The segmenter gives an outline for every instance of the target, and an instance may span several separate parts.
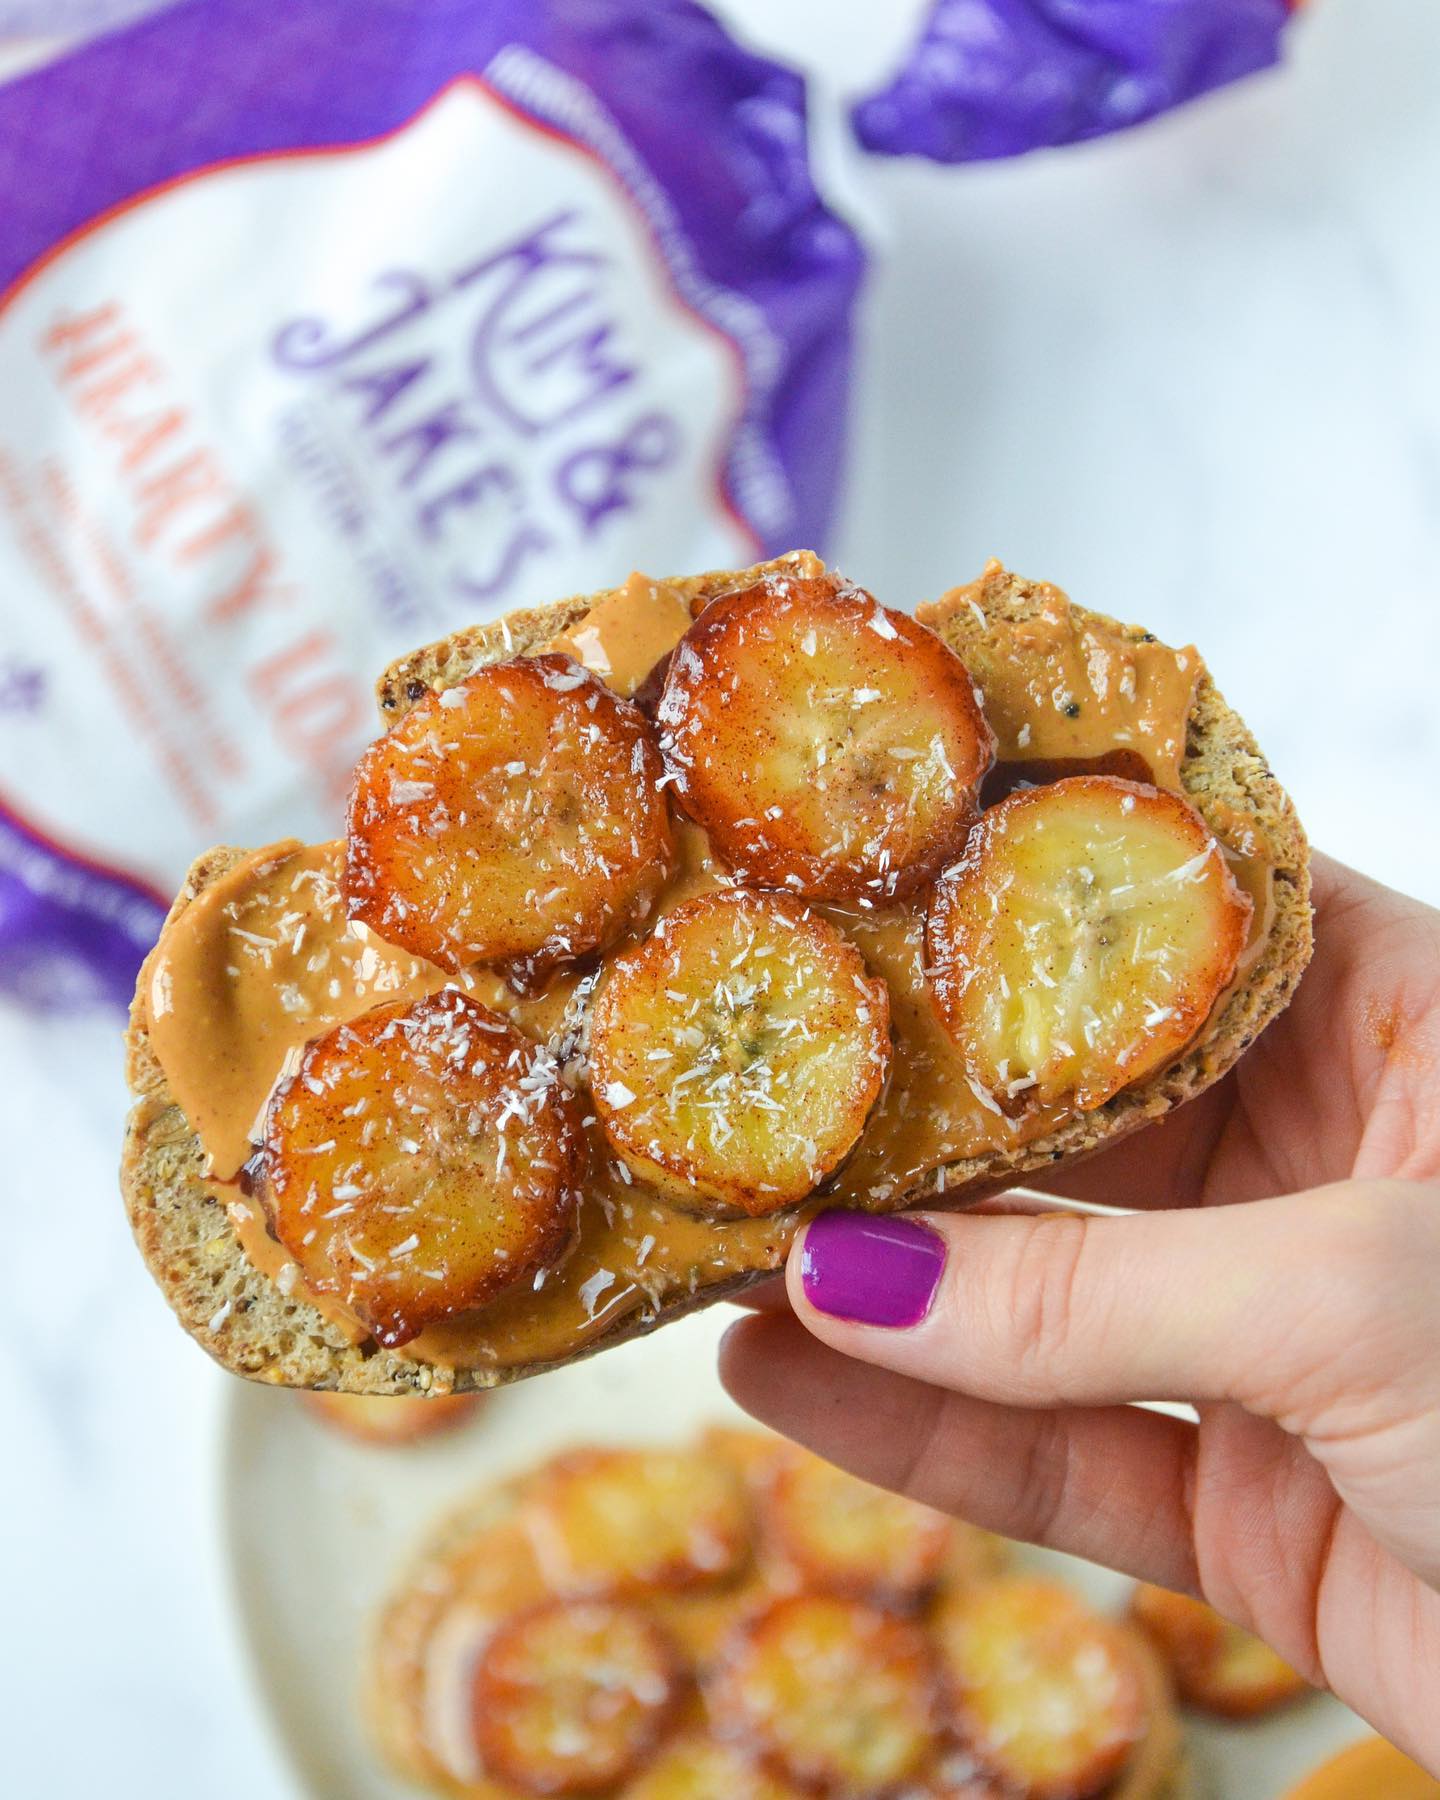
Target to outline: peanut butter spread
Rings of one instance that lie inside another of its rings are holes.
[[[683,635],[692,620],[684,600],[673,588],[636,573],[620,588],[598,604],[569,631],[555,638],[548,648],[567,654],[602,678],[612,689],[626,697],[634,696],[656,664]],[[657,644],[663,646],[658,657],[655,653]]]
[[[582,1023],[595,972],[563,971],[541,995],[520,995],[488,969],[455,977],[349,921],[340,888],[343,843],[304,847],[289,841],[253,853],[195,897],[166,930],[150,962],[146,999],[150,1040],[172,1090],[206,1152],[214,1192],[226,1203],[247,1258],[285,1291],[307,1298],[358,1341],[365,1331],[337,1304],[313,1295],[236,1178],[253,1147],[271,1090],[306,1042],[377,1005],[458,985],[552,1048],[569,1076],[584,1081]],[[798,1208],[723,1224],[683,1214],[637,1181],[615,1155],[588,1111],[589,1172],[575,1245],[560,1265],[518,1283],[483,1307],[425,1331],[400,1353],[445,1368],[503,1367],[558,1358],[634,1315],[743,1271],[780,1264],[797,1225],[824,1205],[881,1206],[950,1162],[1018,1146],[1053,1129],[1066,1113],[1041,1107],[1012,1119],[967,1078],[958,1051],[935,1015],[924,975],[924,897],[882,907],[819,904],[890,987],[894,1069],[852,1154],[823,1192]],[[1199,655],[1078,621],[1057,589],[1034,621],[1009,626],[979,617],[987,636],[961,646],[1012,776],[1034,763],[1090,764],[1121,749],[1141,758],[1157,785],[1179,792],[1187,722],[1201,668]],[[551,646],[569,653],[624,694],[632,694],[686,631],[691,613],[676,591],[636,574]],[[1249,956],[1257,952],[1270,925],[1270,863],[1249,818],[1212,819],[1237,879],[1254,902]],[[660,899],[657,916],[721,881],[698,826],[680,825],[678,867]],[[962,589],[931,611],[966,604]]]
[[[339,883],[342,844],[306,847],[292,840],[252,853],[195,898],[163,940],[150,965],[146,1006],[151,1041],[174,1095],[206,1150],[210,1173],[223,1181],[234,1177],[253,1149],[266,1099],[293,1053],[321,1033],[380,1004],[434,992],[452,977],[346,919]]]
[[[915,615],[923,622],[958,603],[970,606],[985,633],[966,644],[965,661],[981,692],[1001,763],[1086,761],[1114,751],[1131,751],[1145,761],[1155,786],[1181,792],[1180,767],[1185,752],[1186,726],[1202,664],[1194,646],[1174,651],[1146,633],[1136,639],[1121,636],[1096,621],[1076,619],[1064,593],[1048,587],[1039,615],[1018,623],[988,621],[976,602],[962,588]]]

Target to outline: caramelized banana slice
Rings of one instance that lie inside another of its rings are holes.
[[[508,962],[532,980],[556,963],[604,947],[646,916],[667,877],[675,853],[657,753],[644,715],[566,657],[540,654],[487,667],[450,689],[427,696],[366,751],[358,765],[349,805],[344,883],[349,912],[384,937],[452,970],[480,962]]]
[[[809,579],[782,575],[718,599],[706,608],[672,656],[657,713],[662,749],[683,807],[705,828],[718,855],[743,880],[823,898],[878,903],[914,892],[960,850],[978,810],[977,789],[994,758],[994,741],[965,666],[935,634],[831,573]]]
[[[982,816],[963,857],[937,883],[927,922],[927,946],[936,1010],[961,1050],[972,1086],[996,1108],[1011,1113],[1064,1101],[1088,1111],[1174,1058],[1198,1031],[1232,977],[1247,935],[1251,908],[1200,815],[1185,800],[1143,785],[1103,776],[1084,776],[1017,792]]]
[[[858,1138],[889,1070],[889,997],[883,982],[868,975],[859,953],[827,920],[786,896],[721,889],[683,904],[664,917],[649,940],[615,957],[602,982],[590,1025],[591,1088],[603,1130],[630,1169],[683,1206],[760,1216],[802,1199],[844,1159]]]
[[[672,1650],[659,1627],[637,1608],[606,1601],[553,1601],[511,1618],[494,1633],[479,1660],[474,1687],[475,1736],[488,1774],[536,1795],[580,1795],[601,1792],[635,1772],[652,1752],[673,1717],[677,1702],[676,1666]]]
[[[800,1791],[774,1777],[731,1745],[698,1735],[680,1739],[665,1748],[648,1770],[622,1789],[620,1800],[803,1800]]]
[[[410,1005],[387,1005],[331,1030],[305,1047],[295,1073],[278,1084],[268,1108],[262,1145],[248,1168],[272,1228],[314,1291],[335,1296],[387,1347],[405,1344],[429,1324],[477,1306],[559,1255],[573,1231],[584,1154],[576,1107],[545,1052],[498,1015],[457,991],[443,990]]]
[[[927,1642],[915,1627],[885,1610],[836,1596],[798,1594],[778,1600],[739,1630],[711,1684],[710,1697],[717,1731],[752,1750],[803,1787],[846,1796],[886,1792],[920,1772],[936,1742],[934,1675]]]
[[[1007,1784],[1003,1785],[964,1748],[950,1745],[943,1750],[923,1782],[904,1791],[903,1800],[1018,1800],[1021,1791]]]
[[[769,1431],[730,1425],[711,1425],[703,1431],[700,1442],[704,1452],[730,1464],[740,1475],[754,1497],[763,1498],[780,1467],[786,1464],[794,1453],[793,1445]]]
[[[918,1789],[905,1791],[904,1800],[1016,1800],[1016,1790],[1008,1787],[1003,1788],[985,1775],[978,1774],[971,1776],[962,1776],[952,1780],[942,1776]]]
[[[1191,1704],[1226,1718],[1246,1718],[1267,1712],[1311,1690],[1302,1677],[1264,1642],[1229,1622],[1199,1600],[1144,1583],[1136,1589],[1132,1602],[1132,1618],[1149,1636],[1170,1668],[1180,1697]]]
[[[657,1449],[583,1449],[558,1458],[544,1471],[526,1505],[523,1517],[542,1569],[553,1586],[565,1593],[621,1591],[650,1586],[675,1588],[731,1579],[742,1570],[750,1554],[752,1526],[746,1495],[736,1471],[699,1451]]]
[[[1070,1590],[1042,1580],[1018,1577],[997,1580],[943,1600],[933,1621],[967,1744],[986,1765],[1030,1800],[1084,1800],[1102,1790],[1124,1767],[1145,1727],[1143,1691],[1133,1652],[1117,1629],[1094,1614]]]
[[[530,1547],[513,1516],[504,1516],[503,1502],[492,1493],[448,1522],[445,1543],[434,1545],[391,1598],[375,1624],[361,1702],[364,1719],[387,1754],[409,1778],[424,1786],[467,1781],[467,1800],[482,1800],[478,1749],[474,1742],[472,1690],[475,1660],[481,1646],[505,1617],[550,1597],[537,1571]]]
[[[952,1520],[936,1511],[864,1483],[817,1457],[800,1452],[780,1467],[763,1505],[762,1522],[769,1550],[806,1585],[890,1604],[911,1604],[939,1579],[951,1546]]]
[[[455,1429],[470,1418],[486,1397],[481,1394],[447,1394],[428,1397],[403,1397],[323,1391],[303,1391],[300,1398],[310,1412],[339,1434],[376,1446],[402,1446]]]
[[[943,1591],[968,1589],[1008,1571],[1013,1561],[1013,1545],[1006,1539],[965,1521],[951,1520],[951,1534],[939,1574],[939,1588]]]
[[[674,1639],[688,1667],[702,1676],[716,1665],[738,1626],[768,1606],[784,1590],[769,1569],[756,1565],[737,1580],[703,1586],[653,1590],[646,1597],[650,1609]]]

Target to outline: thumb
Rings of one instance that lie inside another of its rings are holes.
[[[929,1383],[999,1403],[1043,1407],[1159,1399],[1237,1402],[1302,1432],[1343,1394],[1389,1382],[1397,1402],[1422,1373],[1415,1353],[1440,1273],[1440,1208],[1418,1183],[1352,1182],[1266,1202],[1100,1218],[1060,1212],[1036,1217],[927,1213],[888,1217],[833,1211],[813,1219],[787,1262],[787,1287],[795,1314],[816,1337],[845,1353]]]

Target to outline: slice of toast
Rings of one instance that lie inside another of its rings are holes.
[[[127,1076],[136,1100],[127,1128],[120,1180],[131,1224],[147,1264],[185,1327],[226,1369],[280,1385],[390,1394],[456,1391],[501,1384],[556,1366],[552,1362],[473,1370],[434,1366],[370,1344],[356,1345],[302,1296],[286,1294],[246,1259],[224,1206],[206,1189],[204,1151],[172,1094],[148,1040],[143,999],[147,983],[142,969],[127,1035]],[[951,1164],[890,1203],[888,1211],[925,1201],[960,1206],[1064,1158],[1088,1154],[1198,1094],[1226,1073],[1263,1027],[1282,1010],[1311,955],[1307,844],[1291,803],[1264,761],[1250,732],[1202,670],[1192,703],[1180,776],[1186,795],[1217,831],[1239,818],[1265,845],[1274,869],[1273,912],[1266,941],[1195,1043],[1170,1066],[1028,1144]],[[387,727],[430,690],[451,686],[482,665],[542,648],[609,595],[569,599],[459,632],[393,663],[376,686],[383,720]],[[979,583],[926,609],[922,616],[963,657],[997,627],[1033,619],[1054,592],[991,565]],[[561,1361],[593,1353],[737,1292],[771,1272],[767,1265],[664,1300],[654,1313],[629,1315]],[[172,919],[245,853],[223,846],[204,853],[189,871],[169,915]],[[720,571],[668,583],[693,605],[806,556],[745,571]],[[1140,643],[1148,634],[1076,608],[1075,614]]]

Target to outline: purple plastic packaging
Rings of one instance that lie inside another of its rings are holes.
[[[334,835],[353,757],[376,728],[368,687],[387,659],[466,622],[622,580],[633,566],[663,575],[823,543],[842,458],[852,305],[863,265],[858,240],[818,197],[808,164],[801,78],[739,47],[707,12],[682,0],[292,0],[258,14],[252,0],[183,0],[0,90],[0,799],[0,987],[47,1004],[125,998],[184,866],[209,843]]]
[[[1039,148],[1080,141],[1129,127],[1276,62],[1291,7],[1286,0],[935,0],[920,38],[891,82],[853,107],[853,128],[865,149],[888,155],[916,155],[947,164],[1006,157]]]
[[[113,28],[145,13],[158,10],[172,0],[0,0],[0,40],[22,38],[61,38],[72,40]]]

